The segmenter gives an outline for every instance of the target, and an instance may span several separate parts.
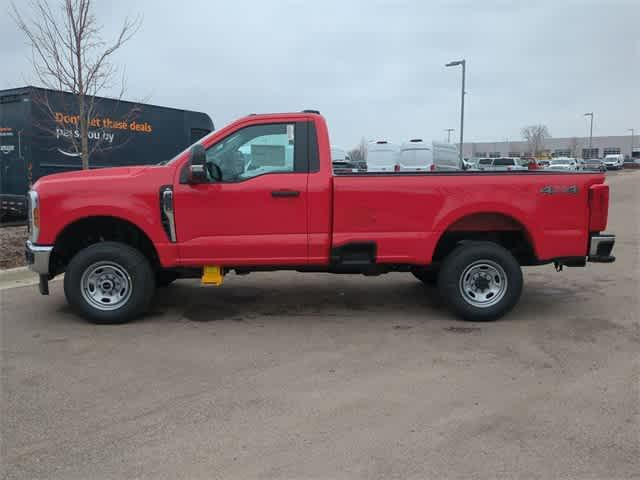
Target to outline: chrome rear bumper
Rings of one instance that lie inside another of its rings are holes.
[[[611,234],[597,234],[590,237],[588,260],[591,262],[610,263],[615,261],[615,256],[611,255],[615,242],[615,235]]]

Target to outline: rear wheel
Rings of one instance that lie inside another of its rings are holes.
[[[95,323],[106,324],[124,323],[143,313],[148,307],[154,292],[155,282],[153,271],[147,259],[142,253],[128,245],[116,242],[102,242],[87,247],[76,254],[67,267],[64,279],[64,290],[68,303],[83,317]]]
[[[458,246],[445,260],[442,266],[438,284],[441,293],[455,314],[466,320],[475,321],[490,321],[498,319],[507,313],[515,306],[522,292],[523,280],[520,266],[512,254],[501,246],[491,242],[471,242]]]

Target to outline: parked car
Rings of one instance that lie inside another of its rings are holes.
[[[463,165],[465,170],[474,170],[477,168],[476,161],[475,163],[474,159],[469,159],[465,158],[464,160],[463,158]]]
[[[358,167],[355,163],[351,161],[349,154],[344,149],[335,146],[331,146],[331,157],[334,173],[353,173],[358,171]]]
[[[64,273],[64,293],[73,310],[96,323],[118,323],[132,319],[149,309],[156,285],[166,285],[179,277],[199,277],[204,284],[220,285],[228,273],[281,270],[377,275],[389,272],[407,272],[428,283],[436,277],[441,295],[456,314],[467,320],[490,321],[507,314],[519,300],[523,285],[522,266],[549,264],[579,267],[591,262],[612,262],[615,236],[601,233],[607,225],[609,188],[602,173],[487,172],[484,176],[454,173],[333,175],[327,124],[320,114],[307,111],[300,113],[251,115],[207,136],[163,165],[112,168],[64,173],[41,178],[28,193],[29,237],[26,246],[27,263],[40,277],[40,293],[48,294],[49,280]]]
[[[614,170],[622,169],[624,165],[624,154],[609,154],[604,157],[603,161],[607,169],[616,169]]]
[[[483,158],[479,158],[477,161],[477,168],[482,171],[483,170],[490,170],[492,166],[494,158],[489,158],[485,157]]]
[[[640,157],[636,157],[634,158],[628,158],[626,159],[624,164],[624,168],[640,168]]]
[[[421,139],[413,139],[408,142],[403,143],[400,148],[398,159],[399,171],[404,172],[453,171],[458,171],[462,170],[457,146],[451,144],[434,142],[429,143],[425,142]]]
[[[607,170],[606,166],[602,160],[595,158],[591,159],[585,159],[582,168],[583,170],[592,171],[597,171],[604,172]]]
[[[367,168],[368,172],[393,172],[399,170],[398,159],[400,153],[400,149],[398,145],[389,142],[385,140],[380,140],[375,142],[371,142],[368,146],[367,151]]]
[[[499,157],[494,159],[490,170],[497,171],[516,171],[527,170],[527,167],[521,164],[520,158],[514,157]]]
[[[551,161],[547,159],[539,159],[541,160],[536,160],[539,167],[542,168],[547,168],[550,164]]]
[[[575,158],[565,157],[556,157],[551,160],[549,166],[545,168],[548,170],[573,171],[578,170],[578,163]]]
[[[522,165],[520,159],[516,157],[499,157],[495,158],[480,158],[478,161],[478,167],[480,170],[503,171],[514,171],[527,170],[527,167]]]

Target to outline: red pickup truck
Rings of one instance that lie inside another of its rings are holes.
[[[26,247],[27,262],[40,276],[40,293],[48,294],[48,280],[64,272],[64,292],[69,303],[84,317],[98,323],[123,323],[147,310],[155,289],[178,278],[201,277],[204,283],[220,284],[225,273],[279,270],[376,275],[395,271],[410,273],[425,283],[436,283],[453,312],[466,320],[497,320],[517,303],[523,284],[521,265],[585,266],[587,261],[611,263],[615,236],[601,233],[607,225],[609,190],[602,173],[528,171],[496,172],[363,173],[339,175],[333,174],[327,125],[319,112],[305,111],[300,113],[249,115],[209,135],[168,162],[152,166],[134,166],[57,174],[41,178],[28,194],[30,234]]]

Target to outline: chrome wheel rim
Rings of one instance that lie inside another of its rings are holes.
[[[460,292],[465,301],[471,305],[480,308],[488,308],[498,303],[505,296],[508,286],[507,276],[503,268],[498,264],[490,260],[479,260],[467,266],[460,278],[459,285]]]
[[[95,308],[102,311],[111,311],[122,307],[130,299],[132,292],[132,283],[131,278],[127,271],[120,265],[114,262],[108,261],[104,261],[95,263],[88,267],[83,274],[81,280],[81,287],[82,295],[85,301]]]

